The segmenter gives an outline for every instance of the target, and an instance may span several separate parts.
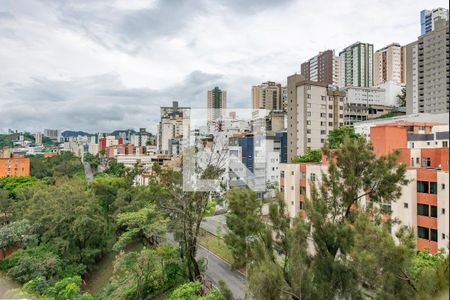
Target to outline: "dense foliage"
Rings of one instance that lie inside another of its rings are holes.
[[[301,156],[296,157],[292,159],[292,163],[304,163],[308,162],[313,163],[317,163],[321,161],[322,157],[322,150],[318,149],[314,149],[312,150],[307,150],[305,154]]]
[[[41,156],[35,156],[30,158],[30,175],[40,179],[47,177],[51,177],[64,176],[73,177],[78,174],[82,173],[83,167],[81,161],[71,153],[66,151],[59,154],[51,157],[45,158]]]
[[[448,261],[443,254],[431,255],[415,251],[415,237],[413,231],[402,227],[396,234],[396,243],[390,232],[389,221],[384,221],[385,212],[382,207],[400,196],[401,186],[405,184],[405,166],[396,164],[397,154],[377,158],[373,155],[371,146],[361,137],[344,135],[342,143],[333,141],[340,146],[332,152],[324,151],[330,156],[328,172],[320,180],[311,181],[311,194],[305,205],[306,219],[299,217],[291,220],[286,211],[283,199],[270,203],[268,221],[262,218],[260,209],[250,191],[236,190],[228,194],[230,212],[227,217],[227,225],[230,230],[225,239],[239,267],[246,267],[248,274],[248,285],[255,299],[360,299],[364,297],[379,299],[430,299],[448,286],[443,275],[448,273]]]

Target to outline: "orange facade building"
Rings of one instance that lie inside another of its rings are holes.
[[[0,158],[0,177],[13,176],[30,176],[30,159],[26,158],[22,155],[14,155],[14,154],[7,158]]]

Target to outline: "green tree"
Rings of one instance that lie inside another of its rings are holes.
[[[261,211],[262,201],[256,198],[256,193],[248,189],[233,189],[227,193],[229,213],[226,216],[226,222],[229,230],[225,235],[224,239],[233,256],[233,268],[243,268],[249,260],[249,251],[253,248],[251,244],[258,240],[259,235],[264,234],[264,227],[261,218]]]
[[[292,159],[292,163],[299,163],[314,162],[316,163],[321,162],[322,156],[322,150],[318,149],[315,149],[311,150],[307,150],[305,154],[301,156],[296,157]]]
[[[20,247],[27,246],[36,242],[36,236],[33,232],[33,226],[27,221],[29,220],[22,220],[16,221],[6,225],[0,227],[0,248],[2,252],[9,247]],[[3,257],[5,256],[3,252]]]
[[[11,201],[9,197],[9,193],[8,191],[4,189],[0,189],[0,223],[5,224],[5,223],[9,223],[9,220],[11,212]]]
[[[112,158],[109,158],[107,162],[107,167],[104,172],[107,174],[119,177],[125,177],[126,171],[124,164],[120,163],[118,163],[116,159]]]
[[[405,165],[396,165],[397,153],[384,157],[375,157],[369,144],[363,138],[344,135],[343,144],[332,152],[324,152],[334,157],[329,162],[328,172],[324,174],[319,182],[313,182],[310,200],[306,200],[307,223],[299,217],[291,221],[286,212],[284,200],[271,203],[265,233],[255,244],[249,264],[248,279],[250,289],[256,299],[313,299],[362,298],[362,288],[367,280],[356,266],[356,254],[364,244],[355,242],[365,234],[356,235],[357,230],[363,231],[366,227],[358,227],[356,222],[361,211],[365,212],[361,202],[365,200],[380,205],[394,201],[400,196],[401,186],[407,183],[405,179]],[[398,269],[383,267],[387,260],[381,255],[374,258],[376,263],[366,265],[373,268],[365,274],[379,274],[380,265],[386,275],[392,275],[397,279],[371,286],[377,293],[387,287],[406,286],[400,295],[409,295],[413,288],[408,283],[409,277],[403,275],[403,271],[408,272],[408,258],[411,252],[401,249],[411,249],[411,244],[405,236],[405,244],[396,245],[389,234],[380,230],[388,230],[379,222],[382,211],[373,209],[370,214],[374,217],[369,222],[376,230],[370,231],[379,238],[385,239],[384,244],[386,249],[385,254],[395,255]],[[390,297],[397,294],[384,291],[383,296]],[[230,214],[236,213],[232,208]]]
[[[42,298],[48,300],[92,300],[95,298],[88,293],[82,293],[81,288],[82,280],[80,276],[74,276],[72,277],[67,277],[57,282],[52,286],[45,286],[39,278],[26,283],[23,288],[26,292],[43,296]]]
[[[37,183],[37,179],[35,177],[29,176],[8,176],[0,179],[0,189],[3,189],[8,191],[9,192],[9,196],[14,198],[18,189],[28,186],[31,186]]]
[[[153,246],[158,244],[160,237],[164,235],[166,231],[167,220],[159,213],[156,210],[154,204],[149,204],[148,206],[135,212],[129,212],[119,213],[116,218],[116,222],[118,227],[123,229],[123,231],[113,248],[117,251],[125,248],[129,244],[134,241],[139,241],[148,246]]]
[[[396,96],[397,100],[397,105],[400,107],[406,107],[406,89],[404,86],[401,90],[401,93]]]
[[[94,262],[106,249],[107,244],[111,237],[111,230],[103,213],[94,196],[86,191],[82,182],[75,179],[70,180],[62,180],[51,186],[34,186],[22,191],[18,197],[18,204],[15,208],[18,217],[24,217],[37,227],[36,232],[41,243],[48,244],[64,257],[71,261],[89,264]]]
[[[185,263],[189,280],[193,281],[201,279],[201,266],[196,258],[198,243],[197,243],[200,232],[200,225],[209,209],[208,204],[213,193],[200,191],[192,192],[183,190],[183,173],[167,169],[154,168],[157,173],[158,183],[154,182],[150,184],[162,184],[164,196],[158,197],[157,206],[163,210],[169,219],[169,229],[174,232],[175,239],[179,242],[182,258]],[[217,179],[223,171],[218,165],[208,164],[205,168],[200,171],[202,179]]]
[[[344,139],[347,135],[350,139],[356,139],[361,136],[355,132],[353,127],[351,126],[341,126],[339,127],[334,129],[330,132],[328,136],[327,145],[329,149],[336,149],[340,147],[343,143]]]
[[[95,177],[90,184],[91,189],[95,195],[100,205],[108,215],[114,211],[114,203],[120,191],[128,188],[127,183],[123,178],[112,176],[102,176],[98,177]]]
[[[139,252],[120,253],[115,262],[114,269],[114,273],[112,277],[112,289],[107,297],[115,299],[148,299],[152,296],[157,295],[166,290],[172,288],[184,278],[178,251],[173,246],[160,246],[155,249],[144,248]]]
[[[205,293],[202,289],[202,284],[197,281],[193,282],[189,282],[184,284],[180,286],[171,293],[169,300],[225,300],[224,296],[216,289],[211,290],[210,292],[205,295]]]

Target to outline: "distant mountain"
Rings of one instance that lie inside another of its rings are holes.
[[[91,136],[92,134],[82,131],[75,131],[67,130],[62,132],[62,136],[65,138],[71,137],[84,136]]]

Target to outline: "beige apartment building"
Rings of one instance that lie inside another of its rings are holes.
[[[397,43],[393,43],[385,47],[376,51],[374,55],[374,85],[377,86],[385,82],[390,81],[400,85],[405,83],[404,66],[405,52],[405,48],[401,46]]]
[[[329,88],[327,84],[306,80],[303,75],[295,74],[288,77],[288,89],[287,122],[288,126],[287,130],[288,136],[288,161],[290,161],[295,157],[303,154],[310,149],[320,149],[324,144],[330,131],[337,127],[344,125],[344,104],[345,92]]]
[[[252,87],[252,108],[255,109],[281,110],[283,110],[282,99],[282,89],[281,84],[272,81],[268,81],[261,84]]]

